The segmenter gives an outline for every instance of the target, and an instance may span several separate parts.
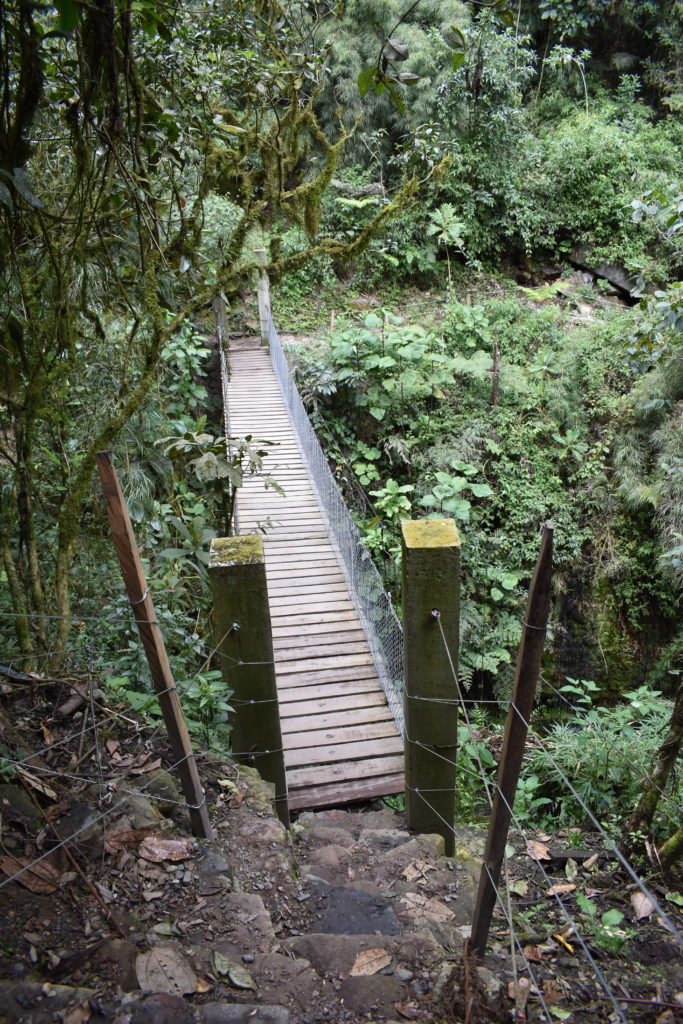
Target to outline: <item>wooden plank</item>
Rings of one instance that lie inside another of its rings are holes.
[[[329,643],[348,643],[352,642],[363,643],[367,646],[367,641],[362,630],[358,629],[335,632],[311,632],[298,635],[288,632],[274,640],[274,649],[284,654],[288,649],[308,650],[312,647]]]
[[[346,663],[346,657],[361,654],[371,658],[367,641],[364,637],[362,641],[354,640],[339,644],[323,643],[308,648],[301,646],[296,646],[288,648],[278,648],[275,655],[277,664],[286,670],[292,662],[300,661],[304,657],[314,659],[323,657],[339,659],[342,664]]]
[[[282,730],[282,738],[283,746],[287,749],[322,746],[333,747],[363,741],[372,741],[377,739],[394,738],[398,736],[395,724],[391,721],[333,728],[295,731]]]
[[[281,726],[283,735],[306,731],[309,727],[320,730],[351,726],[356,726],[360,720],[366,725],[376,722],[386,722],[393,721],[391,713],[386,705],[380,704],[362,709],[362,714],[358,714],[360,709],[343,710],[321,715],[317,708],[318,702],[314,702],[317,706],[313,711],[298,715],[291,715],[282,721]]]
[[[340,762],[332,764],[293,769],[287,773],[289,791],[306,786],[320,787],[328,783],[339,782],[346,780],[357,781],[360,765],[349,763]],[[383,775],[397,775],[403,772],[403,758],[398,756],[388,756],[372,759],[362,762],[362,776],[367,777]]]
[[[362,711],[364,717],[372,717],[378,710],[386,709],[384,695],[376,690],[366,692],[346,694],[342,696],[321,697],[314,699],[294,699],[290,702],[280,699],[280,714],[285,728],[284,720],[291,717],[302,717],[318,712],[322,714],[342,712],[349,712],[353,714],[355,720],[358,711]]]
[[[274,635],[289,634],[290,626],[303,627],[325,624],[326,629],[337,625],[341,628],[348,628],[350,624],[357,623],[357,616],[355,610],[304,613],[300,615],[292,613],[291,609],[275,609],[271,608],[271,620]]]
[[[308,693],[314,696],[330,695],[334,692],[342,693],[349,692],[350,688],[361,690],[374,690],[381,692],[378,686],[374,667],[354,668],[323,672],[295,673],[290,675],[282,674],[276,666],[276,674],[279,699],[287,699],[286,695],[288,691],[295,690],[299,693],[309,687]]]
[[[338,683],[331,682],[319,683],[313,678],[311,687],[293,685],[281,687],[278,679],[278,698],[282,715],[283,704],[293,702],[306,702],[312,706],[316,700],[327,699],[357,695],[367,696],[376,695],[383,701],[385,696],[377,687],[376,681],[371,678],[363,680],[345,680]]]
[[[332,671],[343,668],[373,666],[373,662],[369,651],[350,654],[342,657],[338,655],[323,656],[309,659],[301,659],[288,661],[284,667],[287,673],[294,674],[299,672],[326,671]]]
[[[404,779],[402,774],[394,774],[339,784],[322,785],[291,791],[289,797],[290,808],[297,809],[330,806],[397,794],[404,793]]]
[[[349,598],[340,598],[326,601],[321,600],[310,602],[307,601],[297,602],[296,607],[302,615],[307,615],[313,613],[340,612],[350,611],[356,613]],[[292,614],[292,605],[290,601],[284,609],[278,608],[271,609],[271,614],[272,620],[276,618],[278,614]]]
[[[291,749],[283,738],[285,766],[288,770],[306,766],[314,763],[321,766],[330,763],[342,761],[347,765],[354,760],[386,756],[394,754],[403,754],[403,741],[399,736],[387,738],[325,746],[316,746],[313,753],[310,747]],[[357,770],[353,770],[351,777],[355,778],[358,774]]]

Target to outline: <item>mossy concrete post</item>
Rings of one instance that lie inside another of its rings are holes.
[[[211,542],[209,570],[213,597],[217,652],[220,658],[223,678],[233,692],[234,710],[232,736],[232,745],[236,761],[256,767],[264,779],[274,784],[277,814],[287,827],[289,819],[284,759],[275,676],[273,648],[262,537],[256,534],[239,537],[217,538]]]
[[[417,832],[443,834],[448,856],[454,853],[455,765],[457,746],[457,682],[454,674],[457,669],[459,637],[460,541],[453,519],[404,521],[402,525],[403,577],[403,617],[405,684],[405,718],[406,730],[405,753],[406,806],[408,826]]]
[[[260,264],[258,274],[258,301],[261,344],[267,347],[269,344],[269,330],[271,315],[269,280],[266,269],[263,265],[266,258],[266,249],[254,249],[255,253]]]

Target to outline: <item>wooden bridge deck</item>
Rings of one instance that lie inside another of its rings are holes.
[[[250,533],[269,517],[273,524],[265,533],[264,542],[277,680],[290,809],[310,808],[397,793],[403,790],[403,745],[374,668],[370,650],[329,534],[267,351],[261,348],[239,348],[230,351],[229,411],[232,434],[277,442],[265,461],[264,470],[285,489],[284,497],[265,487],[259,476],[246,480],[239,493],[239,532]]]

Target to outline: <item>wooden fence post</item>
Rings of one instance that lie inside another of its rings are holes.
[[[188,803],[192,828],[195,835],[210,839],[213,835],[204,795],[166,650],[142,566],[129,514],[116,472],[109,452],[98,452],[96,458],[114,543],[122,571],[124,582],[148,661],[153,682],[168,734],[185,798]]]
[[[272,638],[262,538],[258,534],[238,537],[216,538],[211,543],[209,569],[213,598],[217,647],[224,679],[233,691],[235,707],[232,743],[236,760],[256,767],[263,778],[275,785],[276,810],[282,823],[289,827],[289,817],[283,748],[276,686]]]
[[[265,267],[260,266],[258,273],[258,296],[259,318],[261,344],[267,347],[269,344],[269,327],[271,315],[269,280]],[[265,263],[266,249],[254,249],[260,264]]]
[[[508,713],[489,828],[473,918],[470,948],[482,956],[486,947],[514,801],[542,659],[550,607],[552,567],[552,547],[554,527],[547,522],[543,528],[540,552],[530,587],[522,636],[518,653],[512,699]]]
[[[409,828],[422,832],[435,832],[443,835],[448,856],[454,852],[455,764],[457,745],[457,683],[454,673],[458,669],[460,541],[453,519],[408,521],[402,522],[403,578],[403,610],[406,738],[405,746],[406,809]]]

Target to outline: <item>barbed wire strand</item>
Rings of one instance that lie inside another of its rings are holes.
[[[538,734],[532,730],[515,704],[513,702],[512,706],[519,718],[530,730],[535,739],[540,745],[555,770],[593,825],[607,843],[610,849],[632,880],[645,896],[652,902],[653,906],[677,940],[678,944],[683,947],[683,937],[669,916],[663,909],[654,895],[639,877],[629,862],[622,853],[567,777]]]
[[[497,888],[494,884],[488,866],[482,862],[482,866],[488,875],[504,917],[507,922],[516,947],[529,972],[537,991],[548,1021],[552,1019],[549,1009],[544,999],[541,986],[535,976],[531,963],[527,960],[516,932],[513,919],[508,916],[506,906]],[[415,793],[447,828],[455,834],[455,829],[426,798],[424,794],[428,792],[452,792],[451,787],[445,790],[437,789],[421,789],[406,785],[406,790]],[[516,961],[513,957],[513,967],[515,1000],[517,1004],[518,994]]]
[[[93,819],[89,820],[70,835],[20,869],[4,880],[0,882],[0,891],[11,882],[54,854],[58,850],[77,838],[80,834],[114,813],[117,808],[113,806],[108,808]],[[193,755],[188,753],[170,766],[169,771],[173,770]],[[135,792],[145,792],[153,783],[155,779],[151,779]],[[205,799],[200,805],[193,805],[191,809],[200,809],[205,803]],[[192,805],[187,804],[189,809]]]
[[[530,726],[512,700],[510,705],[533,737],[539,744],[562,780],[579,804],[584,812],[632,879],[644,895],[652,902],[653,906],[677,940],[679,944],[683,946],[683,940],[674,923],[662,908],[654,895],[640,878],[601,824],[593,814],[590,809],[574,788],[540,737]],[[441,634],[448,656],[448,660],[457,686],[457,678],[446,642],[444,632],[441,628]],[[496,783],[495,788],[508,807],[509,806],[500,788]],[[437,620],[440,626],[440,615]],[[509,812],[513,814],[511,807]]]

